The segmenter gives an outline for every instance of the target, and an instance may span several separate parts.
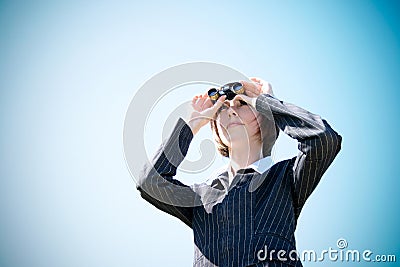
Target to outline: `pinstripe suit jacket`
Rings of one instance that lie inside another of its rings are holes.
[[[239,170],[229,186],[227,172],[222,173],[210,184],[199,184],[188,186],[175,179],[176,169],[183,160],[193,137],[191,130],[183,120],[179,119],[170,137],[164,141],[152,161],[143,168],[138,186],[143,198],[158,208],[178,218],[193,229],[195,247],[194,266],[264,266],[257,254],[260,250],[276,251],[283,250],[284,254],[269,254],[266,260],[270,266],[302,266],[301,262],[288,256],[291,251],[296,249],[294,233],[299,215],[306,201],[341,148],[341,137],[319,116],[291,104],[285,103],[269,95],[265,94],[257,97],[256,110],[265,115],[272,111],[277,126],[291,137],[298,140],[299,153],[296,157],[276,163],[270,169],[260,174],[251,169]]]

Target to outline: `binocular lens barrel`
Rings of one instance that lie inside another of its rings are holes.
[[[217,89],[215,88],[211,88],[208,92],[208,96],[209,96],[211,100],[217,100],[219,98],[219,94]]]
[[[242,84],[238,82],[236,84],[235,82],[232,86],[233,91],[234,90],[236,94],[243,94],[244,92],[244,88]]]

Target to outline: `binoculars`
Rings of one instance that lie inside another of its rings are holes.
[[[228,83],[222,86],[218,89],[214,88],[209,89],[208,91],[208,95],[212,102],[215,103],[218,99],[220,97],[224,95],[226,95],[226,100],[231,100],[238,94],[243,94],[244,92],[244,87],[242,83],[238,82],[231,82],[233,83]]]

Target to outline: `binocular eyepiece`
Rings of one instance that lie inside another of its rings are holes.
[[[231,100],[238,94],[243,94],[244,92],[244,87],[242,83],[238,82],[234,82],[232,83],[228,83],[222,86],[218,89],[214,88],[209,89],[208,91],[208,95],[214,104],[221,96],[226,95],[226,100]]]

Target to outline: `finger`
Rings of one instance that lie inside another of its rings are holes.
[[[196,99],[196,106],[200,108],[202,107],[202,105],[203,101],[202,103],[202,99],[203,98],[199,97]]]
[[[246,88],[252,90],[253,90],[253,89],[258,87],[258,84],[255,82],[254,81],[250,82],[246,81],[242,81],[242,85],[243,84],[246,90]]]
[[[241,80],[240,83],[242,83],[244,87],[249,86],[250,82],[243,80]]]
[[[251,80],[257,84],[259,86],[260,86],[261,89],[265,83],[265,81],[257,77],[252,77]]]
[[[203,95],[202,97],[198,99],[198,105],[202,107],[203,107],[204,103],[207,98],[206,99]]]
[[[196,96],[192,99],[192,106],[198,111],[200,111],[201,107],[199,104],[199,99],[200,99],[198,95]]]
[[[199,95],[195,95],[192,99],[192,101],[196,101],[199,97]]]
[[[203,105],[204,109],[205,109],[209,108],[213,106],[213,104],[210,98],[208,96],[205,100]]]
[[[247,102],[248,96],[246,95],[241,95],[240,94],[236,95],[233,99],[233,101],[237,101],[242,100],[246,102]]]
[[[256,77],[250,77],[250,80],[254,82],[260,82],[260,78]]]
[[[266,84],[266,81],[260,78],[259,77],[259,82],[265,84]]]
[[[235,102],[240,100],[244,101],[249,104],[250,104],[251,101],[250,96],[244,95],[236,95],[233,100]]]
[[[261,86],[253,82],[241,81],[245,89],[245,94],[248,95],[253,93],[254,94],[260,94],[261,90]]]
[[[243,85],[245,89],[245,91],[251,90],[249,91],[253,90],[252,87],[252,83],[247,81],[240,81]]]
[[[223,105],[226,98],[226,95],[221,96],[218,100],[217,100],[213,106],[213,109],[215,113],[222,105]]]
[[[251,80],[258,85],[262,86],[264,84],[263,80],[259,79],[261,78],[256,77],[252,77]]]
[[[192,99],[192,105],[195,105],[197,98],[197,96],[194,96]]]
[[[238,95],[240,94],[236,95],[233,99],[234,103],[236,101],[243,100],[243,99],[242,95]]]
[[[207,108],[212,107],[213,105],[213,103],[208,95],[207,91],[203,96],[205,100],[204,101],[204,107]]]
[[[257,93],[249,92],[248,91],[247,96],[252,97],[256,97],[261,93]]]

